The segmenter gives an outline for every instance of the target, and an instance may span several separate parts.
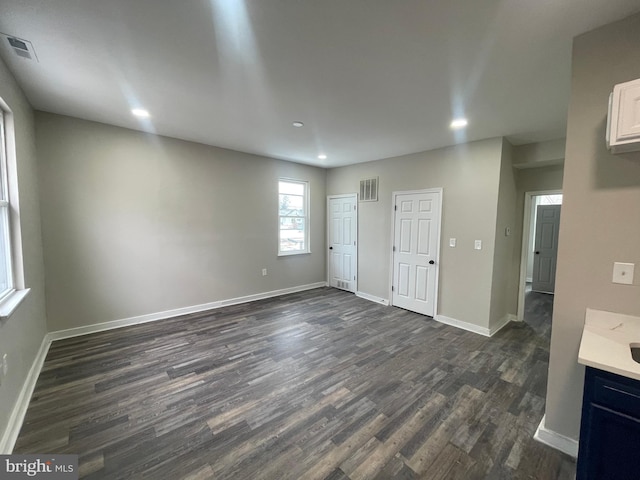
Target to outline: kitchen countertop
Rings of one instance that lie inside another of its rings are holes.
[[[581,364],[634,379],[640,380],[640,364],[635,362],[632,358],[629,343],[637,343],[640,347],[640,317],[620,314],[591,309],[586,309],[585,323],[577,361]]]

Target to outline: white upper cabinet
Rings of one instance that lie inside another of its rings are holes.
[[[616,85],[610,97],[609,114],[607,129],[607,145],[612,153],[619,153],[635,151],[640,151],[640,79]]]

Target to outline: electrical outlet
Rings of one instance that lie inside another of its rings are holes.
[[[482,241],[480,240],[475,240],[474,245],[474,249],[479,250],[483,249],[482,248]]]
[[[634,270],[635,264],[631,263],[627,263],[615,262],[614,264],[613,271],[612,282],[620,284],[633,284],[634,274]]]
[[[456,238],[450,238],[449,241],[449,246],[452,247],[456,247]]]
[[[262,270],[262,276],[267,276],[267,270],[268,269],[264,268]]]

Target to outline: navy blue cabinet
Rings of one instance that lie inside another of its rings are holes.
[[[628,480],[640,478],[640,381],[592,368],[586,367],[577,470],[577,480]]]

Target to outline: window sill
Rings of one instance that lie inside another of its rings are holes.
[[[312,253],[309,251],[301,251],[299,252],[288,252],[284,253],[282,252],[278,253],[278,257],[282,257],[300,255],[304,255]]]
[[[4,321],[8,319],[14,312],[31,290],[28,287],[27,289],[15,290],[8,295],[0,303],[0,320]]]

